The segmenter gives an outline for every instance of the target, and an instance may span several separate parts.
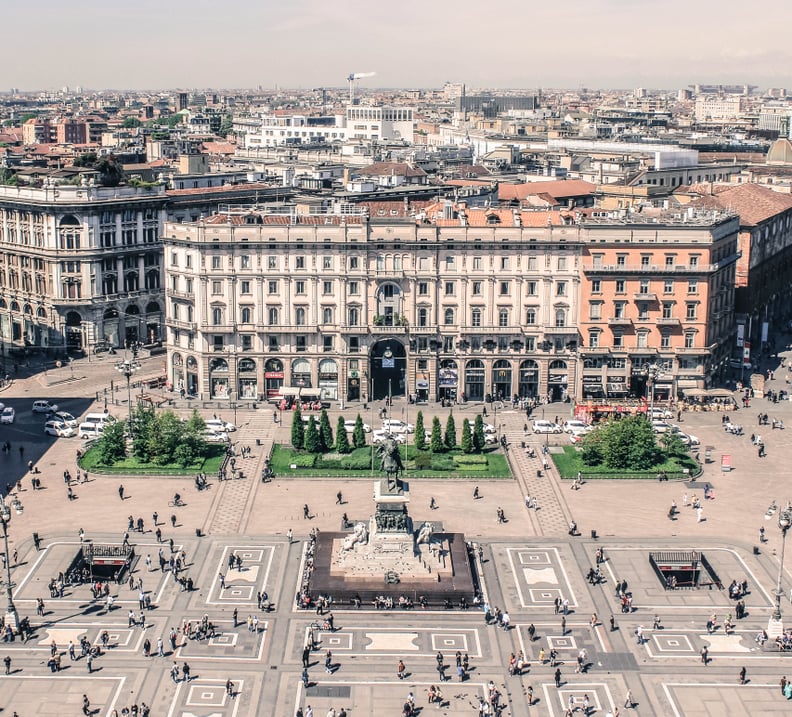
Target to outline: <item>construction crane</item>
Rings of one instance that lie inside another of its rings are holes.
[[[349,101],[351,105],[354,102],[355,86],[356,81],[360,79],[375,76],[377,72],[366,72],[362,73],[350,73],[347,78],[349,85]]]

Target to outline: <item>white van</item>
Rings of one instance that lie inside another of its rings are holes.
[[[113,416],[108,413],[88,413],[83,419],[83,423],[95,424],[104,427],[106,424],[115,420]]]
[[[103,428],[103,424],[99,424],[95,422],[84,422],[79,425],[78,432],[78,437],[81,439],[96,439],[100,437]]]

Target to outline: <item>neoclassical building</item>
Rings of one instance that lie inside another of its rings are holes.
[[[529,229],[520,224],[519,211],[461,210],[439,219],[369,220],[362,215],[281,217],[255,213],[219,214],[198,222],[164,225],[169,375],[174,389],[207,398],[264,398],[277,394],[282,386],[318,389],[325,398],[344,400],[411,394],[427,399],[532,396],[548,394],[561,399],[577,379],[577,309],[580,281],[580,245],[575,227],[559,226],[561,215],[541,212],[541,226]]]

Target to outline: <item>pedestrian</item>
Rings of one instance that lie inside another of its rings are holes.
[[[628,689],[626,695],[624,705],[625,708],[633,708],[634,702],[632,693],[630,689]]]
[[[562,615],[561,622],[561,627],[562,635],[563,637],[566,633],[566,617]]]
[[[174,529],[176,526],[176,515],[174,514],[172,514],[170,518],[171,524]]]
[[[343,500],[342,491],[339,490],[336,496],[336,504],[340,505],[343,504]]]
[[[307,669],[309,666],[311,647],[307,645],[303,648],[302,655],[302,666]]]
[[[397,677],[401,680],[405,679],[406,675],[406,668],[404,663],[400,658],[397,665]]]
[[[226,585],[225,584],[225,576],[223,573],[219,573],[218,578],[219,578],[220,588],[221,590],[225,589]]]
[[[708,663],[708,648],[705,646],[701,648],[701,653],[700,651],[701,659],[702,663],[706,666]]]
[[[93,663],[93,656],[90,652],[87,654],[86,661],[87,669],[90,675],[93,671],[92,665]]]
[[[479,487],[477,486],[475,486],[473,494],[473,498],[475,499],[479,499],[480,497]]]
[[[83,694],[83,700],[82,711],[84,715],[91,715],[90,707],[90,703],[89,699],[87,695]]]
[[[560,668],[556,668],[554,675],[555,684],[556,688],[560,688],[561,686],[561,672]]]
[[[431,497],[430,500],[430,504],[429,506],[430,510],[435,510],[437,507],[437,505],[434,497]]]
[[[156,511],[152,513],[152,515],[153,523],[155,527],[158,525],[158,514]]]
[[[309,684],[309,675],[307,667],[303,669],[301,676],[302,681],[305,688],[308,688]],[[310,710],[310,705],[308,709]]]
[[[696,510],[697,516],[697,523],[699,523],[703,521],[703,509],[700,505]]]
[[[289,528],[287,532],[287,537],[289,545],[291,545],[293,537],[293,532],[291,528]]]
[[[226,693],[228,696],[233,698],[235,696],[234,689],[234,683],[229,679],[228,679],[225,686]]]
[[[187,662],[184,662],[182,668],[182,672],[183,678],[185,682],[189,682],[190,680],[190,668]]]
[[[124,498],[124,487],[122,483],[120,486],[119,484],[118,491],[119,497],[123,502]]]
[[[179,669],[178,665],[174,662],[171,669],[170,673],[172,679],[175,684],[179,682]]]
[[[310,512],[307,502],[303,507],[303,513],[304,519],[310,519]]]
[[[162,638],[161,636],[157,638],[157,652],[159,657],[164,657],[164,643]]]
[[[780,681],[780,690],[782,695],[785,695],[785,690],[787,683],[786,677],[784,676],[783,675]]]
[[[332,674],[333,671],[332,666],[332,652],[329,650],[327,650],[325,658],[325,669],[328,674]]]
[[[739,680],[741,685],[744,685],[746,682],[746,669],[743,665],[739,673]]]
[[[5,675],[9,675],[10,673],[11,663],[12,661],[10,656],[6,655],[3,660],[5,668]]]

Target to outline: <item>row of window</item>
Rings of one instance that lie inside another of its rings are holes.
[[[627,293],[627,289],[628,283],[626,279],[619,278],[614,280],[614,287],[615,293],[620,294]],[[663,294],[675,294],[678,283],[671,279],[665,279],[663,282]],[[651,294],[651,279],[640,279],[638,283],[638,294]],[[697,279],[687,279],[687,294],[697,294],[699,283]],[[591,292],[594,294],[602,293],[603,283],[601,279],[591,279]]]
[[[362,311],[357,307],[350,307],[347,312],[347,326],[360,326]],[[567,327],[568,313],[567,308],[556,308],[554,314],[554,327]],[[212,326],[225,325],[226,308],[214,307],[211,311]],[[308,307],[294,307],[294,325],[300,326],[307,325]],[[497,323],[498,327],[511,327],[511,311],[507,308],[498,309]],[[282,310],[277,307],[268,307],[267,312],[268,326],[278,326]],[[420,307],[417,311],[418,327],[430,326],[430,308]],[[448,307],[443,310],[443,325],[455,325],[458,313],[455,308]],[[245,306],[240,308],[240,324],[253,324],[254,308]],[[334,325],[335,309],[331,307],[325,307],[321,309],[322,324]],[[481,327],[484,309],[476,307],[471,310],[471,327]],[[537,325],[537,308],[527,308],[524,322],[528,325]],[[180,320],[182,304],[173,301],[172,312],[174,320]],[[185,305],[186,320],[190,322],[194,321],[194,309],[192,305]]]
[[[588,335],[588,348],[598,348],[602,346],[609,346],[613,348],[626,348],[625,339],[623,334],[618,332],[612,332],[611,344],[602,344],[601,341],[602,332],[597,329],[590,329]],[[635,335],[636,342],[635,347],[641,349],[650,348],[650,331],[637,331]],[[672,349],[671,334],[667,332],[661,332],[660,341],[660,349]],[[690,331],[684,333],[684,348],[695,348],[695,332]]]
[[[290,267],[285,256],[281,267],[278,256],[267,256],[266,268],[273,271],[294,269],[303,270],[309,267],[308,256],[293,256],[294,266]],[[405,268],[407,256],[381,256],[376,256],[375,267],[377,271],[395,270],[399,271]],[[552,257],[548,254],[545,258],[545,267],[563,271],[569,270],[567,257],[557,257],[554,268],[552,264]],[[492,268],[497,264],[497,269],[511,271],[512,257],[502,255],[497,262],[491,256],[488,268]],[[223,270],[224,258],[229,264],[233,262],[233,255],[211,255],[211,270]],[[415,268],[419,271],[431,271],[431,257],[417,257]],[[485,268],[484,257],[477,256],[472,258],[470,266],[463,262],[465,268],[479,271]],[[333,256],[321,256],[318,265],[323,270],[333,270],[335,264]],[[239,265],[241,270],[249,270],[254,268],[251,255],[239,255]],[[349,256],[346,260],[346,269],[355,270],[362,268],[361,257]],[[445,257],[443,263],[445,271],[454,271],[457,266],[457,256],[450,255]],[[528,271],[538,271],[538,256],[528,256],[524,268]],[[172,251],[170,266],[180,267],[179,251]],[[193,268],[192,254],[185,254],[185,268]]]
[[[630,305],[627,301],[613,301],[613,312],[610,318],[619,319],[628,319],[627,310]],[[595,301],[591,301],[589,307],[589,320],[595,321],[603,318],[602,308],[605,302]],[[649,304],[645,302],[641,302],[637,304],[639,321],[646,321],[650,320],[650,315]],[[686,320],[697,320],[697,312],[698,302],[687,302],[686,307],[685,316]],[[673,313],[674,302],[662,302],[661,318],[666,319],[670,319],[674,318]]]

